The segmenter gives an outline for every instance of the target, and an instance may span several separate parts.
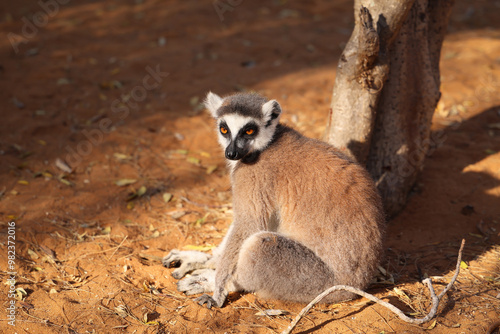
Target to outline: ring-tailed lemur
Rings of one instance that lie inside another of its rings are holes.
[[[282,111],[278,102],[255,94],[237,94],[223,98],[209,92],[205,102],[207,108],[216,120],[219,141],[225,152],[230,171],[233,199],[234,220],[222,242],[212,256],[199,252],[173,250],[163,260],[165,267],[180,265],[173,273],[174,278],[181,278],[190,271],[192,275],[179,281],[178,289],[188,294],[214,292],[213,296],[203,295],[197,299],[201,305],[222,307],[229,290],[255,291],[259,296],[294,301],[309,302],[329,286],[342,284],[364,289],[370,281],[381,258],[384,217],[380,197],[367,171],[345,155],[326,143],[305,137],[294,130],[278,122]],[[349,299],[355,295],[344,291],[338,291],[328,296],[324,301],[331,302]]]

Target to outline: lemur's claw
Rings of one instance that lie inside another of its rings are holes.
[[[203,294],[203,295],[195,299],[196,303],[197,301],[199,305],[204,306],[206,303],[206,307],[210,310],[213,305],[217,305],[216,301],[212,298],[212,296],[205,294]]]

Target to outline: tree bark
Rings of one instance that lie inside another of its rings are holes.
[[[383,0],[375,2],[370,0],[355,0],[356,19],[354,31],[339,61],[325,140],[349,154],[365,165],[375,180],[382,196],[387,214],[392,216],[402,209],[423,165],[430,142],[430,126],[433,113],[440,97],[440,83],[439,66],[440,54],[449,16],[454,0]]]

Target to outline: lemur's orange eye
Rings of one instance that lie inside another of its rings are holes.
[[[221,126],[220,128],[220,132],[223,134],[227,134],[228,132],[228,131],[225,127]]]
[[[250,129],[246,131],[247,136],[248,135],[252,135],[254,133],[254,129]]]

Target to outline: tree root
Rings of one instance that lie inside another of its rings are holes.
[[[463,239],[459,251],[455,273],[450,282],[440,294],[436,295],[435,291],[430,278],[426,278],[421,282],[427,284],[431,295],[432,305],[431,309],[425,317],[421,318],[411,318],[404,314],[401,310],[389,303],[378,298],[373,295],[353,287],[344,285],[337,285],[329,288],[319,295],[301,311],[282,334],[290,334],[291,332],[302,318],[308,313],[313,306],[321,301],[325,297],[334,291],[343,290],[357,294],[383,306],[387,308],[397,315],[404,321],[413,324],[422,324],[432,319],[436,314],[439,303],[442,298],[455,282],[460,272],[460,265],[462,257],[462,253],[465,243],[465,239]]]

